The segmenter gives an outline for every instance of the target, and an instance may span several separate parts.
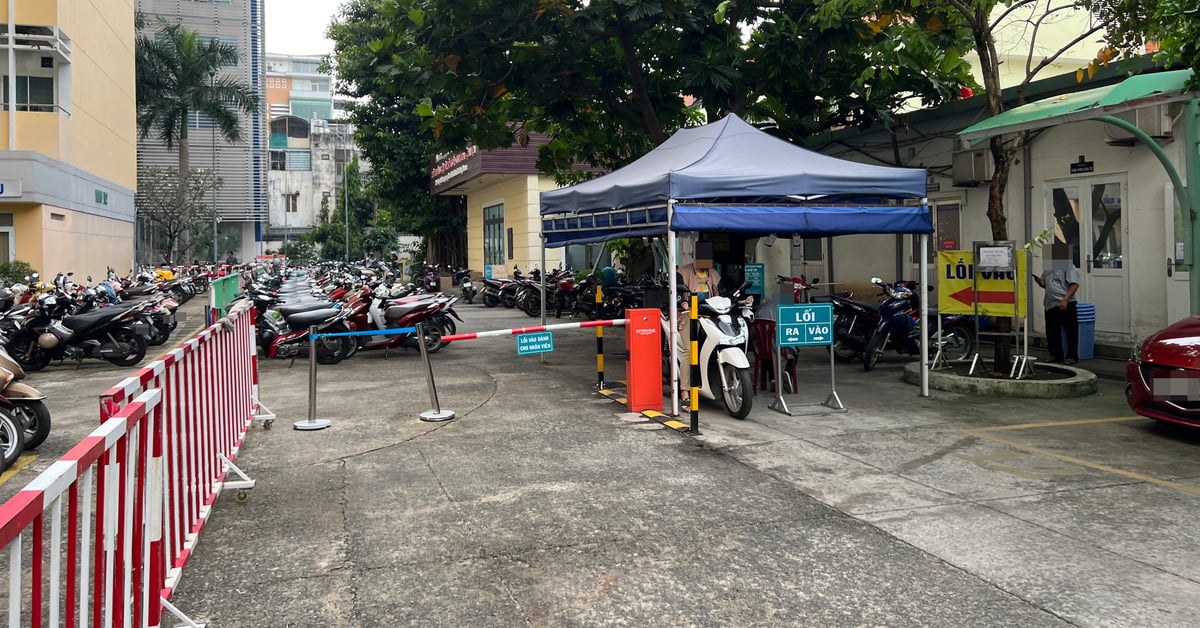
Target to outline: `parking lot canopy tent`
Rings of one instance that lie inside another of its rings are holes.
[[[586,182],[541,194],[541,215],[558,217],[542,220],[548,247],[665,232],[667,228],[667,202],[676,201],[669,225],[673,231],[731,231],[762,234],[798,234],[809,237],[867,233],[933,233],[930,213],[922,201],[926,192],[926,171],[921,169],[868,165],[815,153],[769,135],[731,114],[721,120],[701,127],[681,129],[657,148],[619,170]]]

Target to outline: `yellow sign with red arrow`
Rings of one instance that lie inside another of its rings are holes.
[[[1017,271],[1004,272],[980,272],[976,291],[973,251],[939,251],[937,265],[938,291],[938,310],[944,314],[975,314],[977,302],[979,315],[996,316],[1023,316],[1026,309],[1026,285],[1025,277],[1027,266],[1026,251],[1016,250]],[[1014,280],[1017,289],[1014,293]]]

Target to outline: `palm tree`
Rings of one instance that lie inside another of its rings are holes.
[[[212,38],[206,38],[182,25],[160,21],[160,26],[153,37],[140,32],[136,40],[136,95],[139,138],[144,140],[154,129],[168,149],[178,147],[179,206],[184,207],[189,173],[189,117],[197,113],[208,118],[223,137],[230,142],[241,141],[239,112],[251,113],[259,107],[259,95],[232,77],[219,75],[222,67],[236,65],[239,57],[236,48]]]

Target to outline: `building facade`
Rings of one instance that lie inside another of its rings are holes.
[[[542,250],[540,206],[540,193],[557,188],[553,178],[540,174],[536,166],[538,147],[548,140],[533,134],[527,146],[482,151],[472,146],[458,153],[439,155],[431,170],[431,194],[465,197],[467,220],[467,266],[487,277],[508,277],[515,266],[525,272],[541,267]],[[554,268],[565,263],[564,248],[546,249],[546,267]]]
[[[1143,337],[1189,314],[1188,220],[1180,212],[1169,177],[1153,151],[1160,149],[1181,173],[1190,150],[1185,141],[1185,103],[1152,103],[1118,115],[1149,134],[1156,148],[1114,126],[1096,121],[1064,122],[1036,131],[1018,155],[1004,195],[1009,239],[1020,247],[1048,229],[1071,247],[1081,279],[1079,300],[1096,305],[1095,340],[1099,353],[1102,345],[1112,347],[1116,357],[1127,357],[1125,349]],[[904,131],[894,138],[888,129],[842,132],[809,145],[821,152],[850,160],[925,168],[929,173],[929,199],[936,231],[932,240],[930,261],[937,250],[970,250],[973,242],[993,239],[987,214],[988,185],[993,169],[987,145],[964,146],[957,133],[988,116],[981,96],[932,110],[907,114],[900,122]],[[915,236],[847,236],[812,242],[792,258],[797,268],[844,285],[864,285],[870,276],[901,279],[916,278],[919,259]],[[1032,102],[1124,81],[1127,67],[1113,67],[1081,85],[1072,73],[1031,84],[1028,100]],[[1030,284],[1027,313],[1034,330],[1042,332],[1041,291]],[[1031,271],[1039,274],[1049,260],[1042,250],[1034,247]],[[941,273],[934,270],[930,282],[936,286]],[[902,163],[893,163],[898,150]]]
[[[262,253],[262,238],[268,216],[268,192],[267,115],[264,107],[250,114],[240,114],[242,140],[237,143],[227,143],[209,121],[198,115],[189,122],[190,164],[191,169],[214,169],[223,183],[215,195],[219,224],[219,258],[231,248],[240,260]],[[261,102],[266,100],[266,62],[263,33],[265,0],[136,0],[136,8],[145,14],[147,30],[154,31],[160,19],[170,23],[180,23],[204,37],[214,38],[237,48],[238,65],[225,68],[221,74],[235,78],[258,94]],[[176,167],[179,159],[174,149],[169,150],[152,134],[137,144],[138,167]],[[143,257],[152,262],[162,251],[154,251],[154,243],[144,243]]]
[[[102,277],[107,266],[128,271],[134,259],[136,164],[136,139],[133,7],[129,0],[16,0],[0,7],[3,20],[0,42],[5,51],[2,82],[4,123],[0,125],[0,179],[0,262],[25,261],[48,277],[60,271]]]
[[[274,250],[291,239],[305,234],[317,224],[322,209],[335,210],[344,191],[342,185],[347,165],[358,155],[353,126],[344,120],[344,111],[336,108],[333,92],[333,77],[319,71],[321,56],[269,55],[267,59],[267,107],[270,117],[269,153],[269,226],[264,235],[265,247]],[[360,160],[360,172],[365,173],[370,165]]]

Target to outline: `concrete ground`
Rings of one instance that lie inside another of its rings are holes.
[[[700,436],[681,435],[595,394],[595,332],[556,331],[554,354],[517,357],[512,336],[456,343],[431,356],[440,405],[458,413],[449,423],[425,423],[417,416],[432,406],[416,352],[366,353],[318,370],[316,416],[333,422],[317,433],[291,429],[309,416],[306,362],[260,361],[261,398],[279,416],[271,430],[254,427],[236,463],[259,483],[244,504],[222,495],[171,601],[191,616],[219,626],[569,625],[979,625],[1188,626],[1200,624],[1200,537],[1186,522],[1200,515],[1200,437],[1133,416],[1122,399],[1123,363],[1096,360],[1080,364],[1100,374],[1100,393],[1080,399],[1042,400],[971,397],[935,391],[926,399],[900,377],[906,358],[889,356],[870,374],[856,364],[836,366],[837,390],[847,412],[787,416],[768,409],[770,397],[761,391],[747,420],[731,420],[717,403],[702,403]],[[78,372],[55,366],[29,381],[50,394],[57,427],[43,451],[0,487],[7,497],[95,425],[95,395],[125,371],[97,363]],[[829,393],[829,362],[823,349],[805,349],[800,360],[801,393],[785,397],[793,411],[816,410]],[[518,311],[462,305],[460,330],[498,329],[534,324]],[[623,331],[605,329],[607,381],[623,380]]]

